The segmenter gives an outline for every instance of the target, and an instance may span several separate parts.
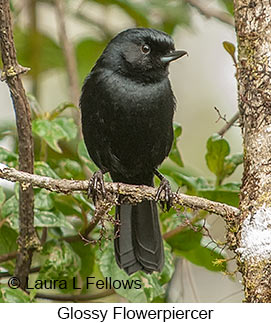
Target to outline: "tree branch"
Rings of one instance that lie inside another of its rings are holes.
[[[60,179],[60,180],[38,175],[35,175],[19,171],[2,164],[0,171],[0,178],[14,182],[18,181],[24,185],[31,185],[60,193],[71,194],[72,192],[87,191],[89,184],[89,180],[74,180]],[[191,196],[180,193],[174,193],[173,202],[175,206],[181,206],[196,209],[200,209],[222,216],[226,222],[232,223],[238,215],[239,211],[237,208],[221,203],[208,200],[207,199],[195,196]],[[152,187],[141,185],[139,186],[120,183],[112,183],[106,182],[105,186],[107,194],[106,198],[114,204],[116,199],[115,196],[120,194],[124,196],[123,201],[131,203],[138,203],[145,199],[155,200],[157,190]]]
[[[19,143],[19,169],[33,174],[33,144],[31,124],[31,113],[29,103],[27,99],[25,91],[23,87],[20,74],[29,70],[19,65],[17,61],[15,47],[13,38],[11,18],[9,5],[9,1],[5,0],[0,0],[0,43],[3,65],[3,70],[1,80],[5,80],[8,85],[13,103],[16,117],[16,121]],[[33,252],[37,246],[37,239],[34,227],[34,195],[32,187],[29,182],[28,185],[20,185],[19,200],[19,236],[18,240],[19,252],[17,258],[15,273],[22,283],[23,290],[26,285],[26,279],[29,273]]]
[[[205,216],[200,215],[202,214],[197,214],[191,219],[186,221],[170,231],[167,232],[163,234],[163,238],[166,240],[169,239],[174,236],[183,231],[188,227],[190,227],[194,224],[203,219],[206,217],[206,212],[204,212],[205,214]]]
[[[95,228],[99,221],[99,219],[98,217],[94,217],[94,220],[92,220],[84,231],[75,235],[64,237],[62,239],[68,242],[73,242],[83,240],[85,239],[88,240],[88,236],[91,231]]]
[[[192,6],[196,8],[199,12],[207,18],[214,18],[218,20],[231,26],[234,26],[234,20],[232,16],[225,12],[212,8],[208,8],[205,3],[200,2],[202,1],[196,0],[183,0],[188,3]]]
[[[239,118],[240,115],[239,110],[238,112],[234,114],[232,118],[228,121],[226,123],[220,130],[218,133],[222,138],[226,132],[230,129]]]
[[[13,273],[7,272],[0,272],[0,279],[3,278],[10,277],[14,275]],[[40,271],[41,267],[39,266],[37,267],[35,267],[31,268],[29,273],[31,274],[32,273],[38,273]]]
[[[5,254],[0,255],[0,263],[2,263],[10,260],[15,258],[17,255],[17,251],[12,251],[12,252]]]
[[[68,38],[66,30],[65,21],[65,10],[63,0],[55,0],[57,19],[59,32],[59,36],[66,62],[67,68],[68,80],[69,78],[70,92],[71,100],[75,106],[78,106],[80,93],[78,77],[77,70],[77,65],[73,45]]]

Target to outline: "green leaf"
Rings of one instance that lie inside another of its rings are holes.
[[[234,7],[233,0],[220,0],[220,3],[222,3],[229,13],[233,16],[234,14]]]
[[[63,152],[62,151],[58,144],[59,141],[64,139],[68,141],[75,138],[77,133],[77,128],[72,118],[60,117],[51,121],[42,119],[37,119],[33,121],[32,126],[33,133],[45,140],[48,145],[54,150],[59,153]]]
[[[228,143],[225,139],[220,137],[219,135],[215,134],[208,139],[207,144],[207,152],[205,156],[208,168],[212,172],[216,175],[217,179],[217,183],[220,184],[222,180],[223,180],[225,175],[224,171],[224,167],[225,157],[229,155],[230,151],[230,147]]]
[[[34,211],[34,227],[58,227],[70,229],[74,229],[65,216],[61,212],[60,210],[53,209],[49,211],[39,209],[35,208]],[[19,225],[19,205],[18,201],[14,195],[6,201],[3,206],[2,211],[2,218],[8,218],[8,222],[14,230],[18,231]],[[51,201],[44,201],[44,197],[38,202],[38,206],[45,208],[51,207]]]
[[[72,179],[81,179],[82,175],[83,177],[82,169],[81,165],[76,161],[66,158],[67,159],[62,159],[58,160],[58,163],[56,168],[54,169],[61,178]]]
[[[83,81],[83,80],[94,65],[98,58],[101,54],[106,45],[106,42],[104,42],[89,38],[81,40],[77,45],[76,48],[76,55],[79,74],[81,82]]]
[[[51,148],[59,153],[63,152],[62,151],[58,144],[58,140],[63,139],[64,137],[63,131],[58,127],[54,127],[54,125],[51,121],[47,120],[39,119],[37,119],[32,122],[32,132],[41,138],[44,139]]]
[[[238,207],[239,203],[240,184],[236,183],[228,183],[223,185],[215,187],[216,188],[203,188],[198,190],[198,195],[202,197],[206,198],[210,200],[228,204],[233,206]]]
[[[9,252],[16,251],[17,249],[17,245],[16,240],[18,236],[18,234],[12,229],[6,225],[3,225],[0,229],[0,254],[11,253]]]
[[[149,26],[149,24],[146,13],[147,8],[144,5],[144,3],[138,4],[140,3],[134,3],[133,1],[121,0],[110,0],[113,4],[118,6],[126,12],[135,22],[138,26],[150,27]]]
[[[225,271],[226,267],[225,262],[219,265],[215,265],[215,261],[218,259],[224,259],[224,257],[219,253],[215,251],[213,251],[206,247],[200,246],[197,247],[197,248],[185,251],[178,250],[177,254],[182,256],[184,257],[191,262],[196,265],[204,267],[208,270],[213,271]]]
[[[87,149],[83,140],[81,140],[78,145],[78,149],[77,152],[80,159],[82,159],[82,161],[86,162],[90,161],[90,159]]]
[[[182,131],[182,129],[180,125],[176,123],[174,123],[174,139],[173,143],[169,156],[169,158],[179,166],[182,167],[184,166],[181,156],[181,155],[178,149],[177,144],[178,139],[181,135]]]
[[[214,262],[216,259],[225,259],[220,253],[215,250],[210,249],[206,247],[207,243],[202,246],[203,242],[203,236],[201,232],[196,232],[192,230],[186,230],[166,240],[172,247],[175,254],[183,257],[195,264],[204,267],[209,270],[214,271],[218,271],[225,270],[225,264],[218,266],[215,265]]]
[[[223,46],[226,51],[232,56],[230,57],[234,57],[235,56],[235,52],[236,50],[235,45],[227,41],[223,41]]]
[[[1,140],[7,136],[11,136],[13,139],[17,138],[17,134],[16,127],[14,123],[14,122],[9,121],[5,120],[6,121],[1,124],[0,125],[0,140]],[[1,63],[0,65],[1,67]]]
[[[217,188],[222,189],[225,191],[228,191],[236,193],[237,192],[239,193],[240,191],[241,183],[238,183],[232,182],[230,183],[229,183],[222,185],[219,187]]]
[[[29,93],[28,92],[27,96],[30,106],[31,109],[34,113],[36,118],[39,114],[43,113],[42,112],[42,109],[38,101],[37,102],[37,98],[33,95]]]
[[[165,289],[165,284],[169,282],[175,270],[175,267],[173,261],[173,256],[171,252],[171,247],[166,243],[164,243],[165,259],[165,263],[162,272],[160,273],[155,272],[150,275],[146,274],[143,272],[138,272],[134,275],[134,279],[139,278],[142,282],[143,289],[147,299],[147,302],[152,302],[159,298],[164,298],[166,290]]]
[[[15,167],[17,165],[18,161],[18,155],[5,149],[2,147],[0,147],[0,163],[2,163],[8,165],[10,167]]]
[[[165,263],[163,269],[161,273],[156,273],[157,277],[158,275],[159,282],[162,286],[163,285],[169,282],[173,275],[175,270],[174,260],[171,246],[166,242],[164,240],[164,251]]]
[[[57,117],[68,108],[73,108],[77,109],[77,108],[73,103],[67,102],[69,103],[66,102],[59,104],[55,109],[50,112],[50,116],[49,119],[52,120],[56,118]]]
[[[222,138],[218,135],[215,134],[208,139],[207,144],[207,152],[205,156],[208,167],[216,176],[217,178],[216,182],[216,186],[220,186],[223,180],[228,177],[234,172],[238,165],[242,164],[243,160],[243,154],[235,154],[231,156],[228,156],[230,152],[230,147],[226,139]]]
[[[43,250],[42,254],[48,256],[41,268],[39,275],[39,279],[71,279],[76,276],[79,271],[81,267],[81,259],[74,251],[68,243],[64,241],[59,241],[51,240],[45,244]]]
[[[14,194],[13,196],[8,199],[4,204],[2,208],[2,218],[8,218],[8,219],[12,224],[12,220],[15,218],[18,218],[19,210],[19,206],[18,201],[15,196]]]
[[[36,209],[48,211],[52,209],[54,206],[53,198],[54,194],[55,193],[48,192],[47,190],[43,189],[37,189],[35,193],[35,201],[34,206]]]
[[[171,165],[167,165],[165,162],[162,167],[158,168],[160,172],[168,177],[172,178],[173,181],[176,185],[178,187],[186,186],[189,190],[190,193],[191,191],[194,195],[195,193],[198,185],[197,182],[197,178],[193,176],[188,176],[182,173],[181,170],[176,170],[171,167]]]
[[[79,157],[84,163],[93,173],[98,170],[98,168],[90,158],[88,153],[87,149],[83,140],[81,140],[78,145],[78,147],[77,152]]]
[[[122,287],[115,290],[118,294],[124,297],[131,302],[146,302],[147,298],[142,288],[137,289],[135,283],[136,279],[135,274],[130,276],[125,272],[119,268],[115,261],[114,253],[113,248],[113,243],[107,243],[103,251],[101,256],[97,259],[100,269],[104,277],[111,277],[112,280],[127,281],[131,284],[132,288],[126,288]],[[141,280],[140,281],[141,284]]]
[[[172,237],[167,239],[167,243],[172,247],[173,251],[178,250],[180,250],[187,251],[198,247],[202,238],[202,233],[200,232],[196,232],[192,230],[187,230],[177,234]]]
[[[157,278],[158,278],[155,273],[149,275],[143,272],[139,273],[141,274],[137,274],[134,276],[138,276],[142,279],[143,278],[144,283],[143,287],[147,300],[147,302],[150,302],[156,298],[164,294],[165,293],[164,289]]]
[[[69,229],[73,230],[74,228],[60,210],[52,209],[54,210],[49,211],[34,209],[35,213],[34,224],[35,227],[57,227]]]
[[[165,263],[163,269],[161,273],[154,272],[154,273],[150,275],[146,275],[145,273],[141,272],[138,274],[144,284],[144,291],[146,295],[148,302],[152,302],[153,301],[158,297],[165,297],[165,284],[169,282],[175,270],[174,262],[173,257],[172,251],[170,245],[165,242],[164,243],[164,251]],[[147,283],[144,282],[147,280]]]
[[[224,161],[225,157],[229,155],[230,151],[230,148],[228,142],[223,138],[222,138],[218,135],[213,135],[208,139],[207,144],[207,153],[205,157],[207,162],[207,165],[211,172],[218,176],[223,172],[224,165]]]
[[[65,215],[77,215],[81,216],[82,211],[81,210],[81,209],[77,203],[75,203],[74,198],[72,195],[58,194],[57,193],[54,199],[54,204],[56,208],[57,209],[61,210],[61,212]]]
[[[224,49],[228,52],[232,59],[235,66],[237,67],[237,63],[235,55],[236,48],[235,48],[234,44],[230,43],[231,42],[224,41],[223,44]]]
[[[182,221],[186,219],[185,218],[183,214],[176,214],[176,209],[175,211],[172,207],[168,212],[162,212],[160,215],[160,221],[162,225],[162,232],[165,233],[170,231],[174,229],[181,224]]]
[[[81,206],[83,206],[86,211],[91,210],[91,211],[95,211],[95,207],[94,207],[93,203],[91,203],[89,199],[83,194],[76,193],[78,194],[73,194],[74,199],[76,199]]]
[[[118,267],[115,261],[113,246],[112,242],[105,244],[104,250],[102,252],[101,256],[98,255],[98,259],[99,267],[104,277],[112,277],[112,280],[120,280],[127,281],[131,284],[132,288],[120,288],[115,290],[118,294],[124,297],[131,302],[149,302],[153,301],[157,297],[165,295],[165,285],[171,278],[173,274],[174,270],[173,258],[169,246],[165,243],[165,265],[161,273],[155,273],[148,275],[141,271],[129,276],[122,270]],[[141,284],[141,288],[135,288],[140,285]],[[139,285],[134,285],[137,281]]]
[[[65,139],[68,141],[69,141],[76,138],[77,132],[77,127],[73,119],[74,118],[61,117],[57,117],[59,118],[55,118],[52,122],[57,125],[62,129],[63,133],[63,139]]]
[[[30,303],[31,301],[29,295],[20,289],[12,289],[7,286],[0,285],[0,290],[1,294],[0,298],[0,302],[9,303]]]
[[[224,170],[225,176],[227,176],[227,177],[231,175],[239,165],[243,163],[243,154],[234,154],[234,155],[226,157],[225,159]]]
[[[18,182],[16,182],[14,186],[14,193],[17,200],[19,201],[20,189],[20,183]]]
[[[5,201],[6,197],[2,186],[0,186],[0,210],[2,206]]]
[[[123,0],[95,0],[95,2],[100,3],[104,5],[112,5],[120,7],[131,19],[133,19],[136,24],[136,25],[140,26],[149,27],[149,23],[147,18],[145,17],[148,17],[148,13],[146,5],[145,6],[143,1],[143,3],[134,3],[133,1]]]
[[[160,0],[156,1],[155,2],[155,7],[158,5],[160,13],[162,20],[162,24],[161,29],[170,34],[173,34],[174,31],[177,26],[188,26],[190,25],[191,17],[191,10],[190,6],[188,6],[186,2],[182,1],[173,1],[167,2]],[[156,10],[158,12],[157,7]]]
[[[89,277],[93,271],[94,267],[95,253],[95,248],[91,244],[87,244],[87,245],[82,241],[71,242],[71,246],[76,254],[80,257],[81,261],[81,266],[80,273],[79,271],[83,284],[82,293],[83,291],[83,293],[87,291],[87,287],[86,284],[87,280],[86,277]]]
[[[36,75],[42,72],[44,72],[53,68],[65,68],[65,62],[62,50],[52,38],[40,32],[36,32],[34,36],[31,29],[27,29],[23,30],[17,27],[16,27],[14,31],[14,36],[17,54],[17,58],[21,65],[31,67],[29,74],[33,74]],[[38,42],[39,48],[38,58],[32,55],[38,55],[32,52],[33,37],[35,37],[35,41]],[[38,64],[31,64],[35,58],[39,60]]]
[[[212,189],[200,190],[198,193],[200,197],[203,197],[210,200],[222,203],[225,203],[233,206],[238,207],[239,203],[239,191],[235,192],[224,190],[219,187],[218,188]]]
[[[34,164],[34,168],[35,174],[42,176],[45,176],[50,177],[55,179],[59,179],[59,177],[54,171],[46,162],[40,161],[36,161]]]

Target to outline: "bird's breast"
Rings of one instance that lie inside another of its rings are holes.
[[[112,73],[106,77],[104,72],[103,77],[99,82],[94,82],[88,88],[90,92],[88,98],[87,108],[83,114],[83,123],[88,123],[87,130],[90,140],[95,140],[102,136],[107,148],[96,146],[96,150],[103,149],[107,149],[108,153],[109,166],[115,165],[114,168],[119,170],[140,172],[142,168],[152,169],[160,164],[167,155],[172,143],[172,122],[175,105],[175,100],[169,82],[167,78],[157,83],[144,84],[135,82],[131,80]]]

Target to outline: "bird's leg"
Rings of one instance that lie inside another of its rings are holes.
[[[155,168],[154,173],[160,180],[160,185],[157,191],[155,201],[160,201],[163,211],[166,205],[166,209],[168,212],[173,204],[173,195],[169,181],[156,169]],[[162,192],[163,194],[164,192],[164,200],[162,201],[160,200]]]
[[[100,169],[94,173],[89,182],[88,193],[88,198],[92,197],[92,198],[95,205],[99,194],[101,194],[103,198],[105,197],[106,193],[104,183],[103,175],[103,171]]]

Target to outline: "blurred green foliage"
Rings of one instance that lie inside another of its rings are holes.
[[[132,280],[139,279],[142,283],[143,289],[116,289],[115,292],[131,302],[144,302],[167,301],[166,288],[174,272],[174,257],[180,256],[197,265],[212,271],[226,271],[226,262],[216,260],[223,260],[225,255],[220,247],[206,235],[206,213],[182,208],[164,213],[160,210],[160,216],[163,233],[168,233],[186,221],[191,222],[184,229],[170,236],[165,242],[165,266],[162,272],[149,275],[139,272],[129,277],[116,265],[113,252],[113,227],[110,218],[114,217],[114,209],[109,213],[108,220],[97,224],[91,232],[90,237],[93,243],[86,243],[79,238],[78,232],[84,233],[94,218],[94,206],[84,193],[76,193],[69,195],[59,194],[41,189],[35,189],[35,225],[38,235],[42,236],[46,227],[47,235],[41,253],[34,257],[33,266],[41,267],[35,279],[63,279],[70,280],[76,276],[81,283],[81,293],[96,293],[95,288],[87,289],[86,277],[92,276],[102,279],[109,277],[120,280]],[[80,6],[71,0],[67,4],[67,11],[73,20],[87,25],[90,30],[97,29],[97,36],[76,39],[74,45],[78,66],[78,74],[81,82],[93,65],[108,41],[113,35],[107,26],[106,22],[96,21],[88,12],[94,4],[102,8],[116,8],[130,19],[131,26],[143,26],[157,28],[172,34],[176,28],[191,26],[191,6],[185,1],[172,1],[155,0],[145,1],[111,0],[90,0],[80,1]],[[62,103],[50,112],[42,110],[38,103],[39,99],[31,95],[29,99],[32,111],[33,122],[32,126],[35,145],[35,173],[53,178],[86,179],[97,169],[89,157],[85,146],[79,135],[78,126],[71,116],[71,111],[77,111],[76,107],[69,103]],[[174,143],[168,159],[159,169],[167,177],[175,190],[179,188],[186,193],[204,197],[237,206],[240,183],[224,182],[242,162],[242,154],[230,155],[229,142],[217,135],[213,135],[208,139],[206,149],[206,163],[213,175],[212,179],[198,177],[185,168],[177,143],[181,139],[182,127],[178,124],[174,124]],[[35,35],[36,47],[39,51],[38,61],[33,49],[33,31],[20,23],[20,10],[13,5],[16,27],[14,31],[18,59],[21,64],[33,68],[28,76],[37,83],[41,74],[50,70],[65,69],[65,62],[61,47],[53,35],[42,32],[37,28]],[[0,255],[15,251],[17,247],[16,241],[18,234],[18,186],[16,183],[14,191],[0,186]],[[14,124],[0,124],[0,139],[13,138],[14,148],[8,151],[0,146],[0,162],[11,167],[18,167],[17,142]],[[0,288],[0,302],[31,302],[38,290],[31,291],[31,297],[19,289],[13,290],[2,284]],[[0,273],[7,271],[13,275],[16,260],[10,260],[1,264]],[[230,14],[233,10],[232,1],[217,0]],[[54,9],[54,1],[36,1],[37,6],[42,4]],[[59,293],[75,293],[72,289],[58,289]],[[110,180],[108,174],[105,179]]]

